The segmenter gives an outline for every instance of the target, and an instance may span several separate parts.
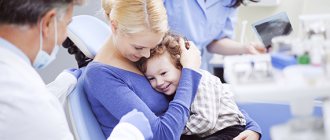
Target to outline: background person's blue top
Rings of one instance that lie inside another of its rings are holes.
[[[164,0],[164,4],[166,8],[168,17],[169,26],[171,31],[187,37],[187,39],[193,41],[196,45],[201,51],[203,55],[203,61],[202,68],[205,70],[210,56],[206,54],[206,46],[214,40],[218,40],[226,37],[228,38],[232,38],[234,33],[234,26],[236,19],[236,8],[229,8],[234,2],[234,0],[206,0],[206,2],[203,0]]]
[[[159,93],[153,89],[146,78],[142,75],[111,66],[92,61],[87,67],[83,76],[85,75],[84,88],[93,111],[97,118],[106,137],[108,137],[121,117],[133,109],[143,112],[149,121],[153,134],[155,140],[168,140],[172,139],[175,140],[179,139],[189,116],[189,109],[193,99],[194,99],[201,75],[198,73],[189,69],[183,69],[177,93],[171,103],[163,94]]]

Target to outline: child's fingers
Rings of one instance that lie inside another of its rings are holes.
[[[185,41],[186,42],[183,38],[180,38],[179,42],[180,46],[182,52],[187,51],[186,45]]]

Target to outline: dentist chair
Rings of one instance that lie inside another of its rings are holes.
[[[94,115],[92,111],[89,103],[85,94],[83,87],[83,77],[79,77],[76,87],[73,91],[68,97],[68,116],[70,124],[76,140],[105,140],[106,138],[101,129],[100,125]],[[88,57],[92,59],[96,53],[102,46],[111,32],[111,31],[108,25],[100,20],[94,17],[85,15],[82,15],[73,17],[72,21],[68,27],[68,38]],[[82,72],[85,68],[81,68]]]

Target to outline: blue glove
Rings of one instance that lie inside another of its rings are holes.
[[[153,135],[150,125],[148,120],[142,112],[139,112],[135,109],[129,112],[121,118],[120,122],[126,122],[131,124],[135,126],[135,127],[139,129],[144,136],[146,140],[151,139],[152,139]]]
[[[74,76],[78,79],[80,77],[81,73],[82,73],[80,69],[75,68],[72,68],[64,70],[66,71]]]

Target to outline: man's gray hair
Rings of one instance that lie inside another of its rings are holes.
[[[0,0],[0,25],[3,24],[29,25],[33,25],[37,24],[40,19],[49,11],[53,9],[56,9],[59,18],[62,18],[65,13],[66,13],[67,7],[71,4],[82,4],[84,0]]]

